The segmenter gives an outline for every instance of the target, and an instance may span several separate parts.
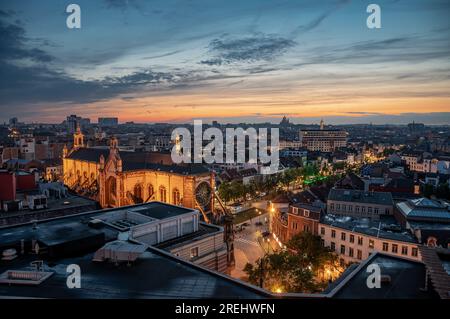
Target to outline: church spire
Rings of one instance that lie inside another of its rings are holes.
[[[74,134],[74,149],[76,149],[84,147],[84,135],[81,130],[79,123],[77,123],[76,131]]]
[[[320,130],[324,130],[324,124],[323,117],[320,122]]]

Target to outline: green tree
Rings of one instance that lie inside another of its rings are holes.
[[[316,236],[308,232],[302,232],[291,239],[287,245],[288,249],[267,255],[263,258],[258,260],[256,264],[247,264],[244,269],[248,276],[249,282],[258,286],[262,279],[264,288],[275,292],[279,289],[285,292],[306,292],[310,293],[319,291],[326,286],[328,277],[324,275],[331,273],[336,274],[342,271],[336,255],[327,248],[322,246],[320,236]]]
[[[224,202],[225,204],[231,200],[232,200],[232,196],[230,184],[229,182],[225,182],[221,183],[218,189],[218,192],[220,197]]]

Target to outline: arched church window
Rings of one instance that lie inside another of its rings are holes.
[[[172,196],[172,201],[174,205],[179,205],[180,203],[180,193],[178,189],[176,187],[173,191]]]
[[[149,184],[148,187],[148,197],[151,198],[154,194],[154,188],[152,184]]]
[[[142,188],[140,184],[136,184],[134,188],[134,195],[139,202],[142,202],[143,197],[142,194]]]
[[[166,188],[162,186],[159,189],[160,197],[160,201],[165,202],[167,201],[166,192]]]

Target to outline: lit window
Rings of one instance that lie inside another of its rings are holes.
[[[192,259],[198,257],[198,247],[193,247],[195,248],[191,248],[190,253],[190,258]]]

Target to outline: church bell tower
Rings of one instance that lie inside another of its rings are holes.
[[[78,149],[84,147],[85,147],[84,142],[84,135],[81,131],[80,125],[78,123],[77,125],[76,131],[74,134],[74,149]]]

